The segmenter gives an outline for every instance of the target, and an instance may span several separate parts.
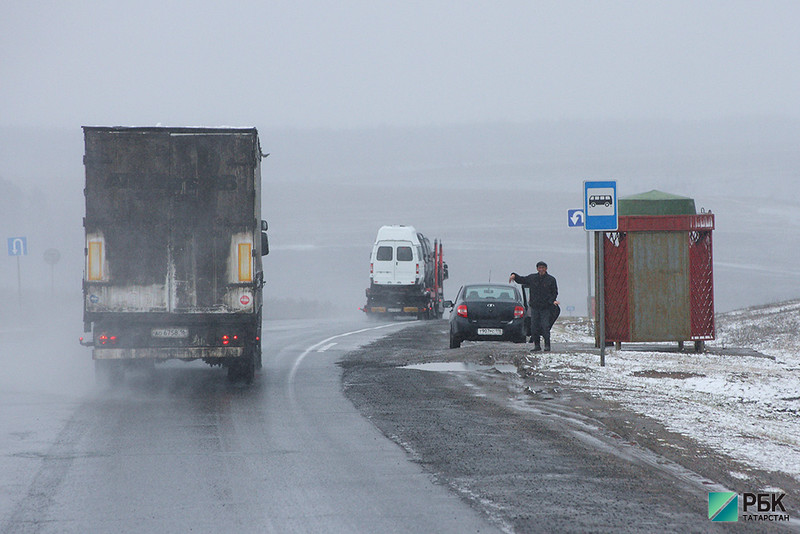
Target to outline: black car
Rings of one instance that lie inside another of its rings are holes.
[[[466,340],[502,341],[525,342],[524,322],[525,308],[520,290],[512,285],[484,283],[486,284],[472,284],[461,287],[454,301],[446,301],[444,306],[452,308],[450,315],[450,348],[458,348]]]

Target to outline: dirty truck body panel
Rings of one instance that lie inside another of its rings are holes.
[[[234,358],[260,358],[260,338],[263,276],[261,256],[260,169],[261,153],[256,129],[210,128],[124,128],[84,127],[86,188],[84,300],[84,323],[93,333],[93,359],[201,359],[228,366]]]

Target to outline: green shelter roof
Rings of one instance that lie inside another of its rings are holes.
[[[634,195],[618,198],[618,213],[621,216],[640,215],[695,215],[696,211],[694,199],[687,197],[671,194],[656,190]]]

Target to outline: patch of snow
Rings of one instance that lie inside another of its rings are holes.
[[[763,355],[722,355],[659,351],[656,343],[652,352],[626,350],[623,342],[621,350],[606,350],[606,367],[600,367],[597,353],[551,353],[539,357],[539,369],[557,372],[565,383],[588,391],[597,396],[615,401],[624,407],[657,420],[673,431],[681,433],[755,468],[784,473],[800,480],[800,302],[795,301],[737,311],[717,316],[717,340],[705,343],[709,349],[739,347],[751,349]],[[554,342],[594,342],[588,333],[557,324],[553,334]]]

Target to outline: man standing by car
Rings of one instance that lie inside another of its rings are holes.
[[[544,351],[551,351],[550,334],[552,307],[559,304],[557,300],[558,291],[556,279],[551,275],[547,273],[547,264],[543,261],[539,261],[536,266],[538,273],[522,276],[516,273],[511,273],[509,283],[513,281],[530,288],[531,329],[532,339],[535,344],[534,351],[541,351],[540,336],[544,338]]]

